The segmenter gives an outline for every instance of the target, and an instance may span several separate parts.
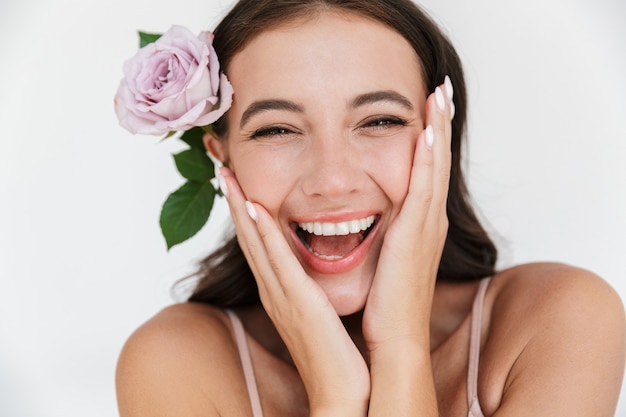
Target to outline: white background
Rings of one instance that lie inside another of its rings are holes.
[[[1,0],[0,17],[0,417],[92,417],[116,415],[113,380],[116,358],[123,342],[134,328],[172,300],[169,291],[174,281],[192,270],[193,262],[205,254],[217,239],[226,220],[224,205],[198,238],[167,253],[158,228],[159,209],[166,195],[181,183],[169,156],[178,147],[174,142],[159,144],[157,138],[132,136],[117,126],[111,102],[122,74],[122,62],[136,52],[136,29],[163,32],[173,23],[185,24],[195,32],[213,27],[230,1],[186,0],[81,1],[77,0]],[[626,230],[626,164],[622,161],[626,152],[626,25],[626,3],[619,0],[530,0],[526,2],[430,0],[423,2],[451,36],[465,64],[471,98],[469,162],[470,183],[481,211],[501,237],[502,266],[534,260],[556,260],[583,266],[600,274],[626,298],[624,255]],[[622,404],[617,415],[626,416],[626,406]]]

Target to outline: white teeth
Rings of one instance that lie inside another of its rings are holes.
[[[325,236],[329,236],[336,235],[336,229],[335,224],[329,223],[322,223],[322,234]]]
[[[368,229],[375,221],[375,214],[366,218],[336,223],[322,222],[312,222],[298,223],[298,226],[302,229],[310,233],[320,236],[326,236],[347,235],[351,233],[360,233],[360,232]]]
[[[342,223],[336,224],[335,228],[336,230],[336,234],[339,235],[348,235],[350,232],[350,222],[344,222]]]

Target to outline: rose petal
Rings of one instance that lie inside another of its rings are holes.
[[[225,74],[221,73],[220,76],[220,94],[219,107],[211,111],[198,119],[197,122],[199,126],[203,126],[208,125],[214,122],[224,115],[232,105],[232,100],[234,92],[232,86],[228,80]]]

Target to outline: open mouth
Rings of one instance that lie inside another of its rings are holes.
[[[338,260],[343,258],[361,244],[373,228],[377,220],[377,215],[372,215],[367,217],[359,219],[336,223],[324,222],[309,222],[297,223],[296,234],[303,244],[306,249],[314,255],[324,260]]]

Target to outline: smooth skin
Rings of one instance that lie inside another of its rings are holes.
[[[330,12],[263,32],[233,58],[228,75],[236,93],[230,113],[228,138],[206,138],[208,149],[229,166],[220,172],[239,241],[258,283],[262,305],[236,310],[246,329],[265,416],[467,416],[466,382],[470,308],[478,285],[474,282],[458,284],[436,283],[435,278],[447,230],[445,207],[450,168],[451,87],[442,84],[436,92],[424,92],[417,57],[404,38],[386,27],[358,16]],[[532,264],[506,270],[493,277],[485,299],[478,396],[486,416],[609,416],[613,414],[624,368],[625,314],[618,296],[603,280],[586,271],[559,264]],[[123,349],[117,369],[117,392],[121,416],[251,416],[249,400],[230,324],[223,311],[204,305],[182,303],[163,310],[133,334]],[[343,220],[376,213],[378,221],[367,254],[336,274],[324,273],[300,251],[293,229],[293,221]],[[250,113],[253,104],[266,100],[282,102]],[[397,92],[405,101],[387,95],[378,92]]]

